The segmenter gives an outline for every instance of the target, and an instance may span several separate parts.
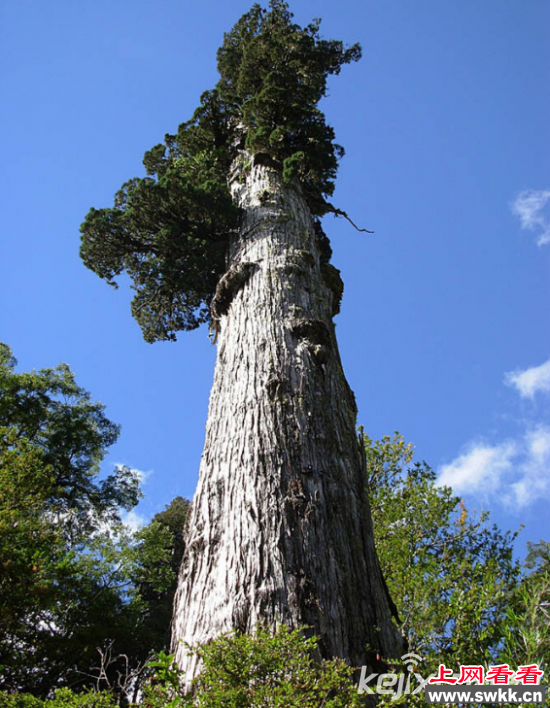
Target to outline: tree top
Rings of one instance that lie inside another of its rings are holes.
[[[81,227],[82,241],[80,253],[85,265],[116,288],[116,277],[126,271],[136,292],[131,308],[147,342],[176,339],[176,331],[193,329],[210,319],[210,305],[217,283],[226,269],[226,258],[230,237],[238,228],[240,210],[233,202],[228,187],[229,171],[239,154],[258,159],[280,171],[285,181],[299,180],[312,214],[318,218],[328,211],[339,213],[326,199],[333,191],[339,158],[344,150],[334,142],[334,133],[317,104],[326,93],[328,75],[338,74],[343,65],[359,59],[362,53],[358,44],[346,48],[341,41],[322,39],[319,19],[302,28],[295,23],[286,1],[271,0],[268,10],[255,3],[226,35],[217,55],[220,78],[214,89],[204,92],[194,116],[143,156],[147,177],[130,179],[116,195],[113,208],[91,209]]]

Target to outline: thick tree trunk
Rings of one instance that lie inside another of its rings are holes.
[[[356,666],[373,662],[373,656],[399,656],[402,652],[401,640],[390,618],[389,601],[376,556],[367,497],[363,459],[355,432],[356,405],[342,369],[334,332],[330,267],[322,264],[310,213],[298,187],[285,185],[276,170],[258,163],[245,172],[236,173],[231,185],[234,199],[246,210],[241,230],[231,249],[229,270],[220,283],[212,309],[218,324],[218,352],[199,481],[191,512],[187,549],[179,580],[173,623],[173,649],[188,681],[197,671],[196,659],[188,657],[184,642],[194,645],[236,628],[250,632],[262,619],[270,624],[307,625],[319,636],[322,656],[340,656]]]

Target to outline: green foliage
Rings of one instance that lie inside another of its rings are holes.
[[[528,553],[524,565],[525,569],[520,583],[512,595],[505,614],[500,623],[500,627],[503,637],[503,644],[499,659],[512,665],[526,665],[535,663],[544,667],[546,671],[550,671],[550,543],[541,540],[538,544],[528,543]],[[546,675],[543,683],[548,683]]]
[[[185,694],[182,673],[175,662],[173,654],[167,654],[164,650],[156,653],[154,659],[147,664],[150,674],[144,686],[143,697],[147,708],[177,708],[181,706],[193,704],[191,698]]]
[[[68,366],[21,373],[15,372],[16,362],[8,346],[0,344],[0,625],[0,689],[27,691],[43,698],[58,686],[109,688],[116,698],[139,685],[140,672],[152,651],[166,647],[177,570],[184,550],[183,533],[189,502],[178,497],[146,527],[134,535],[121,522],[121,511],[135,506],[140,496],[138,477],[128,467],[98,481],[100,465],[108,446],[116,440],[119,428],[106,418],[102,404],[92,402],[89,394],[77,385]],[[72,694],[56,694],[57,704],[80,705]]]
[[[139,601],[142,607],[141,621],[146,637],[140,659],[145,660],[151,652],[167,649],[170,642],[170,632],[174,595],[176,590],[178,574],[185,548],[184,530],[186,526],[190,505],[189,501],[178,496],[164,510],[154,516],[152,522],[139,533],[138,559],[139,565],[133,575],[133,581]]]
[[[15,362],[7,345],[3,345],[3,355],[0,361],[0,425],[8,431],[3,438],[3,455],[10,457],[9,451],[13,449],[32,453],[48,471],[49,488],[47,502],[50,512],[65,515],[65,532],[70,533],[90,533],[102,522],[119,520],[119,510],[133,508],[139,499],[139,484],[132,471],[125,467],[119,467],[116,472],[100,482],[97,478],[106,449],[116,441],[120,429],[105,417],[103,404],[91,402],[90,394],[76,384],[74,375],[65,363],[56,368],[20,373],[14,371]]]
[[[136,294],[132,303],[132,313],[140,325],[146,341],[173,340],[177,331],[194,329],[209,318],[208,304],[213,296],[217,281],[225,269],[225,257],[230,233],[236,228],[239,211],[232,204],[226,182],[220,179],[213,156],[203,151],[191,156],[174,158],[161,171],[161,176],[156,180],[151,177],[129,180],[115,196],[115,206],[111,209],[91,209],[82,226],[81,256],[85,265],[114,286],[116,277],[124,271],[131,277]],[[154,164],[151,158],[146,164]]]
[[[103,404],[91,402],[90,395],[76,384],[73,374],[67,366],[22,373],[13,371],[16,363],[7,345],[0,346],[0,565],[0,688],[27,689],[41,695],[68,680],[82,681],[81,671],[95,660],[96,646],[112,633],[114,627],[122,633],[130,627],[119,619],[124,616],[125,600],[120,591],[121,567],[120,560],[121,544],[109,538],[102,528],[119,524],[121,510],[136,505],[140,493],[138,480],[131,470],[124,468],[98,482],[100,463],[108,446],[116,440],[118,428],[105,417]]]
[[[0,692],[0,708],[112,708],[116,705],[114,697],[111,693],[90,691],[83,693],[76,693],[66,688],[55,690],[53,697],[48,699],[43,700],[29,694],[20,694],[22,693],[11,694]]]
[[[113,286],[124,271],[130,278],[136,294],[131,308],[147,342],[176,339],[176,332],[194,329],[210,319],[210,304],[218,281],[225,271],[230,236],[237,230],[240,212],[232,202],[228,187],[229,169],[244,152],[248,159],[262,159],[278,169],[287,181],[299,180],[313,214],[320,215],[335,209],[324,199],[333,192],[338,160],[344,150],[334,143],[334,133],[317,104],[327,94],[327,76],[338,73],[344,64],[360,59],[358,44],[346,49],[340,41],[321,39],[318,20],[303,28],[294,23],[286,2],[271,0],[269,11],[255,4],[225,37],[218,54],[219,83],[213,90],[205,92],[191,120],[181,125],[175,135],[166,135],[164,145],[159,144],[145,154],[144,163],[149,177],[130,179],[116,195],[113,208],[91,209],[81,227],[81,256],[85,265]]]
[[[269,12],[256,5],[240,19],[232,30],[225,35],[223,45],[218,51],[218,68],[221,77],[218,87],[221,98],[236,112],[247,152],[252,155],[266,153],[281,169],[286,181],[299,178],[313,207],[321,208],[323,194],[329,195],[333,192],[338,160],[343,154],[343,149],[334,143],[334,131],[327,124],[317,104],[326,95],[328,75],[339,73],[344,64],[358,60],[361,54],[359,45],[345,49],[341,41],[321,39],[319,32],[320,21],[316,20],[304,28],[294,23],[287,3],[280,0],[271,0]]]
[[[57,522],[44,515],[40,503],[50,487],[39,496],[39,485],[23,493],[22,475],[11,477],[14,471],[31,469],[32,477],[24,477],[43,485],[42,466],[31,467],[35,456],[16,455],[16,450],[9,450],[17,464],[2,467],[2,480],[11,480],[10,484],[0,485],[0,556],[3,572],[0,578],[0,687],[30,691],[44,697],[57,685],[68,683],[73,687],[94,686],[97,690],[108,689],[118,698],[139,688],[144,665],[153,651],[167,648],[172,605],[177,571],[184,549],[182,533],[189,503],[179,497],[148,525],[134,534],[122,525],[110,526],[105,532],[96,532],[88,539],[79,538],[77,545],[70,543]]]
[[[279,706],[287,708],[350,708],[364,705],[352,680],[352,669],[341,660],[317,661],[313,658],[317,645],[317,638],[304,638],[304,631],[299,629],[292,631],[283,625],[273,633],[259,626],[254,636],[236,633],[221,636],[195,650],[203,663],[201,673],[194,681],[191,695],[185,696],[180,687],[181,676],[173,662],[173,655],[161,654],[149,665],[155,670],[152,682],[145,694],[145,700],[151,708],[173,707],[186,705],[204,708],[263,708],[267,706]]]
[[[33,695],[22,693],[16,693],[10,694],[0,690],[0,708],[43,708],[43,701]]]
[[[417,463],[407,469],[413,454],[412,446],[406,444],[397,432],[393,438],[386,437],[376,443],[364,436],[375,537],[378,554],[391,596],[398,609],[400,626],[409,643],[409,650],[424,657],[423,676],[435,672],[439,663],[457,667],[460,663],[486,663],[493,660],[498,651],[502,636],[499,621],[504,615],[510,595],[517,583],[518,565],[512,559],[512,544],[516,534],[503,533],[495,526],[488,526],[486,512],[478,519],[472,518],[460,498],[453,495],[449,488],[437,486],[435,473],[425,464]]]
[[[17,439],[16,431],[3,426],[0,430],[0,558],[2,570],[0,574],[0,628],[6,635],[16,632],[22,617],[26,617],[27,622],[40,616],[41,611],[50,604],[55,596],[55,578],[63,574],[67,565],[62,531],[45,516],[50,508],[49,502],[54,479],[51,469],[44,464],[42,452],[31,446],[26,439]]]

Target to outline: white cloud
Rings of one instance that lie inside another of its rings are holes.
[[[550,198],[550,190],[535,190],[529,189],[519,193],[511,206],[512,213],[519,217],[522,229],[538,232],[537,243],[539,247],[550,242],[550,219],[544,212],[545,207]]]
[[[524,420],[522,430],[502,442],[492,444],[481,441],[473,441],[453,461],[439,467],[437,482],[438,486],[450,486],[456,494],[473,494],[501,502],[511,508],[520,509],[543,499],[550,500],[550,423],[545,415],[545,420]],[[541,365],[505,373],[504,383],[518,390],[521,397],[533,399],[538,392],[550,393],[550,358]]]
[[[517,501],[522,507],[537,500],[541,497],[550,497],[550,426],[541,424],[525,434],[525,455],[520,468],[523,477],[517,484],[524,484],[521,496],[516,493]]]
[[[129,528],[130,531],[135,532],[137,531],[148,523],[148,519],[142,515],[139,514],[133,510],[131,510],[122,515],[122,523]]]
[[[526,441],[529,454],[529,465],[532,465],[538,469],[550,462],[550,426],[541,424],[534,429],[528,432],[526,436]]]
[[[509,440],[497,445],[474,443],[462,454],[450,463],[439,468],[438,486],[450,486],[457,494],[483,493],[488,497],[495,497],[516,508],[524,507],[543,498],[550,499],[550,425],[540,424],[526,430],[523,435],[514,440]]]
[[[525,370],[518,370],[506,373],[504,379],[506,384],[517,388],[521,396],[525,398],[533,398],[536,392],[550,392],[550,359],[540,365],[529,368]]]
[[[471,444],[465,452],[450,463],[441,467],[439,473],[438,486],[451,486],[456,493],[468,493],[482,491],[489,492],[499,486],[502,476],[511,469],[513,459],[517,452],[517,444],[512,441],[507,441],[498,445],[493,446],[479,442]]]

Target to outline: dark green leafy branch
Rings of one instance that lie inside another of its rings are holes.
[[[132,304],[132,313],[142,328],[146,342],[175,338],[175,331],[193,329],[209,319],[208,305],[220,275],[225,269],[225,256],[230,232],[237,227],[238,211],[232,202],[227,187],[218,177],[215,159],[205,151],[187,159],[180,157],[164,168],[160,177],[130,180],[116,195],[114,209],[90,210],[82,227],[81,257],[86,265],[111,284],[115,284],[115,278],[124,271],[131,277],[136,294]]]
[[[359,59],[362,53],[358,44],[346,48],[341,41],[322,39],[319,33],[320,23],[317,19],[303,28],[294,23],[286,1],[271,0],[268,11],[256,3],[225,36],[217,55],[220,80],[214,89],[204,92],[193,118],[143,156],[148,177],[131,179],[118,191],[113,208],[91,209],[81,227],[82,238],[81,255],[85,265],[113,286],[124,271],[130,278],[136,293],[131,306],[146,341],[175,340],[177,331],[194,329],[211,318],[210,305],[220,278],[226,270],[228,246],[239,225],[240,212],[231,199],[228,184],[230,171],[239,156],[247,156],[240,166],[241,171],[254,160],[277,168],[287,182],[299,181],[313,216],[320,217],[328,212],[350,218],[326,200],[333,192],[339,158],[345,153],[334,141],[334,133],[317,104],[326,95],[328,75],[338,74],[343,65]]]

